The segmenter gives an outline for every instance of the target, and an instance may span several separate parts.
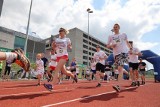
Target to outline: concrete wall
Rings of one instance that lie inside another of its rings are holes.
[[[11,49],[14,49],[14,43],[15,37],[12,35],[8,33],[5,33],[0,31],[0,47]]]

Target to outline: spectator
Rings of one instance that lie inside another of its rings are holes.
[[[8,80],[9,78],[10,73],[11,69],[11,63],[6,62],[5,70],[3,79],[6,80],[4,79]]]
[[[4,62],[0,61],[0,78],[2,75],[1,76],[2,73],[3,63]]]

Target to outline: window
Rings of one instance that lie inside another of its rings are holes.
[[[46,44],[46,48],[50,47],[49,46],[49,44]]]
[[[91,52],[89,52],[89,55],[91,55]]]
[[[94,54],[95,53],[92,53],[92,57]]]
[[[89,40],[91,40],[91,37],[89,37]]]
[[[89,42],[89,45],[91,45],[91,42]]]
[[[83,45],[83,49],[84,48],[88,49],[88,46],[87,45]]]
[[[83,37],[88,39],[88,35],[84,34],[83,33]]]
[[[83,51],[84,54],[88,54],[88,51],[84,50]]]
[[[16,36],[15,35],[15,39],[14,48],[20,48],[24,50],[25,42],[25,38],[20,37]]]
[[[92,51],[96,52],[96,49],[92,48]]]
[[[84,39],[83,38],[83,42],[87,44],[88,44],[88,41]]]
[[[96,44],[92,43],[92,46],[94,47],[98,46]]]
[[[86,65],[87,65],[87,62],[83,61],[83,64]]]
[[[91,57],[89,57],[89,60],[91,60]]]
[[[86,56],[82,56],[84,57],[82,58],[87,60],[89,58]]]

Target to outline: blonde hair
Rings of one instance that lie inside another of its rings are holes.
[[[42,57],[42,54],[40,53],[39,52],[36,56]]]
[[[59,30],[60,31],[64,31],[66,35],[67,34],[70,32],[66,29],[61,27]]]

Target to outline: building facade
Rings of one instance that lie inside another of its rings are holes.
[[[9,29],[2,27],[0,27],[0,51],[7,52],[12,50],[16,48],[20,48],[24,50],[24,48],[26,40],[26,35],[23,33],[19,32]],[[37,53],[40,53],[45,52],[45,44],[46,43],[42,42],[42,39],[31,36],[29,36],[27,47],[27,56],[30,60],[34,62],[35,61],[35,57]]]
[[[78,64],[89,65],[91,59],[96,51],[96,46],[99,45],[104,52],[108,55],[113,52],[111,51],[113,50],[111,50],[107,48],[106,49],[106,44],[101,41],[90,35],[88,37],[88,34],[81,30],[77,28],[74,28],[69,30],[69,34],[66,36],[71,39],[72,45],[72,50],[69,50],[69,60],[68,64],[71,63],[73,57],[74,58],[75,58]],[[57,35],[53,35],[52,37],[44,40],[46,44],[46,52],[48,52],[48,54],[51,48],[51,42],[52,38],[57,37],[59,36]]]

